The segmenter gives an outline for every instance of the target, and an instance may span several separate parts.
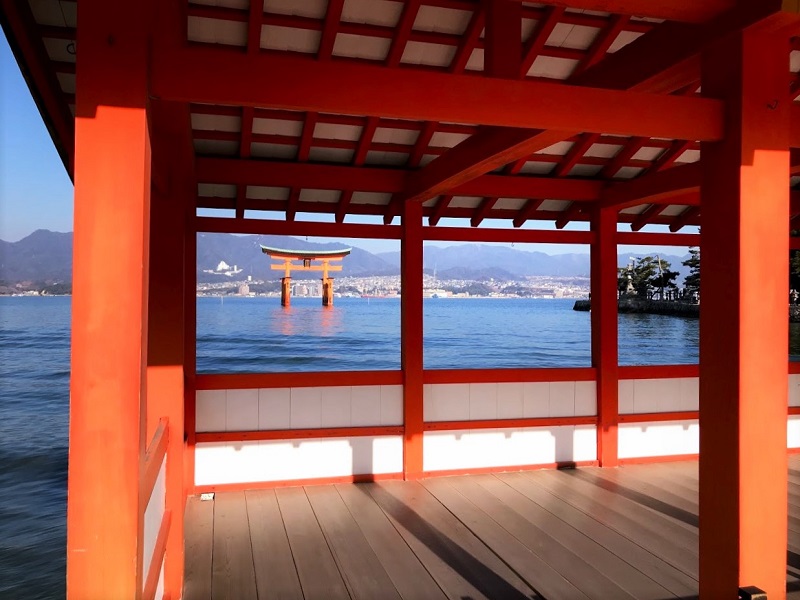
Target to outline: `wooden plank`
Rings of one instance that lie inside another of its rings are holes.
[[[639,506],[648,508],[659,514],[668,516],[676,521],[678,525],[688,529],[696,534],[698,523],[698,516],[689,502],[683,497],[673,494],[655,486],[650,478],[647,482],[630,478],[623,482],[612,475],[602,475],[601,469],[593,470],[581,470],[573,471],[573,476],[607,491],[617,496],[628,500]]]
[[[361,484],[341,484],[336,486],[337,491],[350,512],[356,519],[357,525],[375,553],[403,600],[423,600],[445,598],[444,594],[428,572],[420,562],[383,512],[375,503],[370,495]]]
[[[257,593],[246,503],[243,492],[216,493],[214,503],[214,537],[212,580],[212,598],[257,599]]]
[[[365,484],[366,488],[447,596],[456,600],[466,597],[474,599],[485,598],[523,599],[537,596],[529,586],[492,552],[417,482],[387,482]]]
[[[312,509],[303,488],[283,488],[275,491],[305,600],[326,599],[334,599],[349,600],[350,596]]]
[[[306,494],[351,596],[354,600],[379,598],[389,600],[400,597],[392,581],[389,577],[336,490],[333,486],[311,486],[306,489]]]
[[[274,490],[245,491],[257,590],[259,599],[289,599],[302,598],[302,591]]]
[[[632,541],[661,557],[667,562],[696,580],[698,573],[698,563],[697,536],[688,540],[689,532],[655,512],[605,490],[559,472],[539,471],[532,480],[557,496],[617,531]]]
[[[647,551],[602,521],[591,516],[545,489],[536,483],[536,478],[526,478],[517,472],[508,474],[497,474],[497,478],[573,527],[583,532],[674,594],[680,597],[697,595],[697,581],[666,562],[656,553]]]
[[[579,597],[596,598],[601,597],[632,598],[605,577],[595,568],[564,548],[560,543],[495,499],[493,503],[485,497],[489,494],[469,478],[428,479],[423,485],[446,507],[533,587],[546,598],[572,598]]]
[[[533,524],[547,536],[568,551],[565,555],[565,561],[562,573],[572,581],[584,583],[597,578],[590,572],[586,572],[588,566],[595,570],[620,591],[603,591],[609,586],[602,580],[591,585],[586,595],[601,598],[621,598],[627,595],[644,600],[661,600],[669,595],[669,591],[611,552],[581,531],[574,528],[494,476],[475,477],[462,492],[475,501],[484,503],[490,514],[498,523],[518,536],[526,530],[525,523]],[[554,557],[556,548],[546,554]],[[527,543],[538,543],[536,537]],[[547,539],[538,535],[538,540]]]
[[[203,503],[198,496],[191,496],[187,499],[185,511],[185,558],[183,592],[183,600],[211,600],[214,517],[214,502],[207,501]]]

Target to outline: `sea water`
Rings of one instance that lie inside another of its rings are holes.
[[[66,497],[68,434],[70,297],[0,297],[0,598],[50,599],[64,597]],[[388,370],[400,368],[400,303],[398,299],[336,298],[333,308],[324,309],[319,298],[293,298],[291,308],[282,308],[278,298],[203,298],[197,301],[197,328],[198,372],[215,373],[341,370]],[[427,369],[458,368],[581,367],[590,366],[590,313],[572,311],[573,300],[499,299],[425,299],[424,304],[424,364]],[[620,364],[695,364],[698,359],[698,321],[657,315],[619,315]],[[792,325],[789,347],[793,359],[800,358],[800,325]]]

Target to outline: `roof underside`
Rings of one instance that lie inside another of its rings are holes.
[[[198,210],[224,210],[239,218],[294,218],[301,213],[324,213],[340,223],[352,215],[368,215],[389,224],[409,195],[422,201],[430,226],[451,219],[468,219],[475,228],[488,219],[504,219],[519,227],[529,220],[551,220],[560,228],[574,221],[586,221],[593,203],[619,201],[619,220],[638,230],[650,224],[668,225],[673,232],[701,222],[698,196],[700,145],[697,140],[576,131],[546,136],[520,153],[487,151],[486,173],[452,189],[424,188],[417,197],[406,189],[443,156],[458,158],[469,146],[498,137],[483,124],[408,119],[378,114],[342,114],[332,110],[288,110],[284,107],[200,103],[188,103],[195,156]],[[251,8],[249,0],[192,0],[184,6],[188,46],[240,50],[239,56],[295,57],[330,65],[366,65],[403,72],[441,73],[443,87],[453,75],[485,76],[485,5],[477,0],[268,0]],[[732,0],[637,2],[595,0],[576,0],[564,2],[522,3],[520,80],[565,82],[599,88],[625,89],[692,98],[699,94],[699,67],[690,60],[678,76],[622,85],[600,78],[616,52],[644,47],[647,39],[675,30],[674,44],[686,43],[679,27],[710,26],[735,4]],[[71,154],[75,92],[77,1],[29,0],[22,3],[4,3],[3,25],[57,144]],[[787,56],[787,81],[796,89],[800,80],[800,43]],[[588,8],[616,7],[624,11],[629,4],[645,15],[617,14]],[[634,201],[626,183],[634,178],[645,182]],[[497,111],[503,111],[504,98],[497,97]],[[325,89],[316,103],[325,108]],[[793,203],[793,217],[800,213],[800,205]],[[426,90],[433,97],[441,90]]]

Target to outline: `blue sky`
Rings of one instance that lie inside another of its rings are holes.
[[[59,157],[3,34],[0,38],[0,239],[7,241],[17,241],[37,229],[47,229],[64,232],[72,230],[72,204],[73,186]]]
[[[3,34],[0,38],[0,239],[13,242],[25,237],[37,229],[46,229],[63,232],[72,231],[72,206],[73,186],[55,149]],[[552,254],[571,252],[588,253],[588,246],[542,244],[538,245],[516,244],[517,249],[535,250]],[[376,240],[340,240],[349,244],[374,252],[399,250],[399,242]],[[640,251],[660,251],[664,253],[684,254],[684,248],[648,248]],[[554,228],[552,222],[529,223],[525,227]],[[486,222],[487,226],[499,227],[508,226],[506,222]],[[575,223],[567,226],[571,229],[585,229],[585,224]],[[641,250],[629,247],[619,252],[637,252]],[[299,218],[314,219],[312,215],[303,215]],[[357,218],[348,217],[348,222],[357,222]],[[446,241],[435,245],[452,245]]]

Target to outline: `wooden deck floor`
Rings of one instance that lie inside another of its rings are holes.
[[[427,479],[422,481],[332,485],[217,494],[214,501],[202,502],[193,497],[187,506],[185,600],[211,599],[430,599],[628,599],[696,598],[698,570],[697,462],[624,467],[610,470],[591,468]],[[789,460],[789,542],[787,571],[789,598],[800,598],[800,457]]]

